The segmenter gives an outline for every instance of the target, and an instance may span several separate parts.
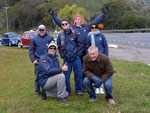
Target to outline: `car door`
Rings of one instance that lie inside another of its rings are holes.
[[[8,45],[9,43],[9,36],[6,34],[4,34],[2,40],[2,45]]]
[[[28,33],[24,33],[24,36],[22,38],[22,45],[26,45],[24,46],[28,45],[29,35]]]

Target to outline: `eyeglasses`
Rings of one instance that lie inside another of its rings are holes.
[[[62,26],[68,25],[68,23],[62,23]]]
[[[56,50],[56,48],[49,47],[51,48],[48,49],[52,50]]]
[[[98,29],[98,27],[91,27],[91,29]]]

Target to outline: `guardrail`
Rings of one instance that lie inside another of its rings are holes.
[[[101,30],[101,32],[105,33],[109,33],[107,32],[112,33],[128,33],[141,32],[150,32],[150,28],[144,28],[142,29],[132,29],[124,30],[126,29],[118,30]]]

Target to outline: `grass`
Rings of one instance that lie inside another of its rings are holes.
[[[11,47],[1,46],[0,49],[0,113],[146,113],[150,112],[150,81],[149,83],[150,77],[150,67],[145,64],[134,62],[122,61],[124,60],[111,59],[114,69],[118,72],[114,74],[113,85],[113,95],[115,100],[117,104],[115,105],[111,105],[104,99],[105,95],[98,95],[98,100],[94,102],[90,103],[89,100],[89,95],[85,92],[83,97],[79,97],[75,95],[74,90],[74,81],[73,74],[71,79],[72,87],[72,94],[69,98],[71,101],[68,103],[62,103],[55,100],[57,99],[50,97],[44,101],[39,97],[35,97],[34,92],[34,69],[33,65],[30,61],[28,54],[28,49],[20,49],[15,47]],[[60,61],[62,65],[62,60],[60,60]]]

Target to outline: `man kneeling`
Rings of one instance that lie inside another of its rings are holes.
[[[51,42],[48,46],[48,53],[41,57],[39,63],[39,82],[42,88],[43,88],[42,95],[42,99],[45,100],[47,96],[57,97],[58,102],[59,101],[66,102],[70,101],[66,98],[68,95],[68,94],[66,90],[65,79],[65,77],[63,73],[61,72],[63,71],[67,71],[68,69],[68,67],[65,63],[62,68],[59,66],[59,62],[56,53],[57,46],[56,45],[54,42]]]
[[[90,96],[90,102],[95,101],[97,98],[95,91],[92,85],[92,83],[94,83],[94,87],[99,88],[104,82],[104,85],[106,96],[105,95],[106,101],[107,99],[110,104],[115,104],[115,100],[114,102],[112,94],[112,89],[113,69],[112,65],[108,57],[105,55],[98,52],[98,48],[94,46],[90,46],[88,49],[88,55],[84,56],[83,63],[83,71],[86,76],[83,81],[83,84],[85,88],[86,88]]]

